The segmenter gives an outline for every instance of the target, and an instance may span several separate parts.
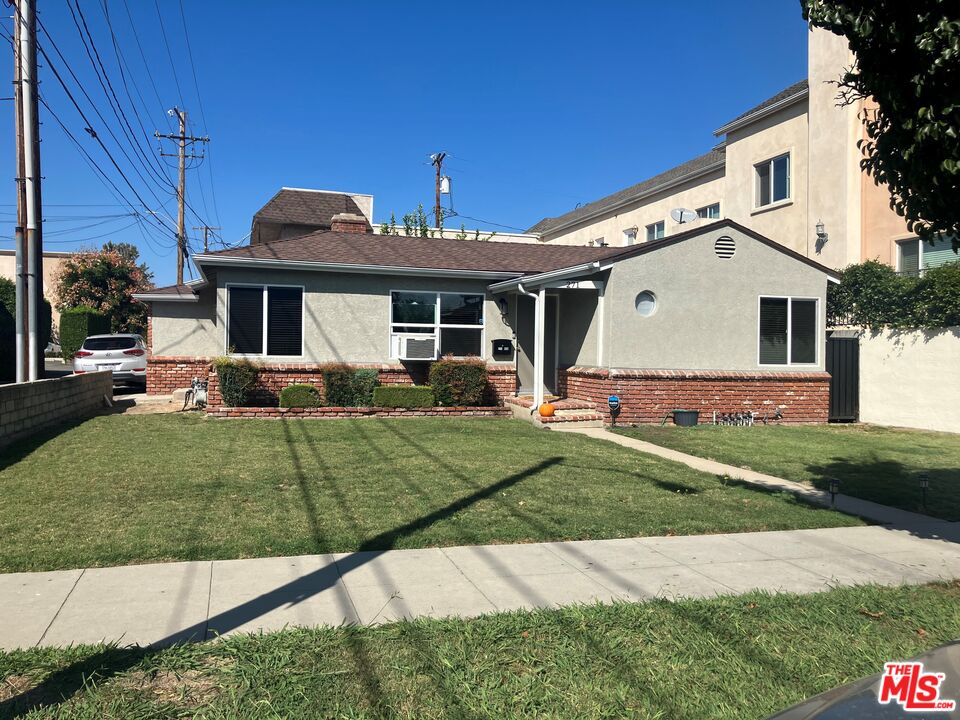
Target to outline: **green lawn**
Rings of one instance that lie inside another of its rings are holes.
[[[488,616],[474,620],[423,620],[382,626],[280,631],[275,634],[242,636],[154,652],[98,647],[33,650],[0,655],[0,716],[20,716],[32,707],[36,718],[377,718],[608,718],[757,720],[831,687],[881,671],[884,661],[905,659],[960,636],[960,584],[901,588],[851,587],[809,596],[753,594],[734,598],[579,607]]]
[[[912,511],[923,512],[917,473],[925,470],[931,479],[926,513],[947,520],[960,520],[960,435],[857,425],[735,427],[705,425],[694,428],[648,426],[617,430],[626,435],[691,454],[801,482],[807,482],[826,490],[831,476],[839,479],[841,493]]]
[[[516,420],[431,418],[380,420],[214,420],[192,415],[114,415],[94,418],[59,434],[52,433],[0,452],[0,571],[36,570],[160,560],[226,558],[449,545],[783,529],[858,524],[856,519],[795,501],[790,495],[765,492],[588,438],[544,431]]]

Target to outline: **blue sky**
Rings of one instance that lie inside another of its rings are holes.
[[[194,133],[213,138],[202,166],[188,172],[187,201],[206,224],[223,226],[219,236],[231,244],[248,233],[252,214],[282,185],[373,193],[377,220],[432,204],[433,176],[427,155],[439,149],[450,153],[444,169],[453,179],[453,206],[462,215],[521,229],[638,181],[710,149],[713,128],[806,75],[806,30],[797,1],[651,3],[647,2],[363,3],[183,0],[193,62],[189,60],[179,0],[106,0],[110,19],[125,68],[121,74],[102,2],[80,0],[83,16],[142,153],[156,155],[157,144],[139,129],[168,131],[167,107],[186,106]],[[46,109],[41,107],[47,250],[97,246],[108,239],[137,243],[161,285],[174,279],[173,232],[143,227],[93,173]],[[148,207],[176,217],[172,189],[136,160],[138,151],[127,143],[88,59],[66,2],[39,0],[42,22],[53,42],[41,31],[40,40],[92,124]],[[41,68],[41,91],[48,104],[130,201],[144,210],[96,142],[48,67]],[[13,178],[12,102],[2,103],[0,162]],[[14,185],[10,182],[0,208],[0,248],[12,248]],[[199,247],[198,217],[187,213],[192,247]],[[82,85],[106,121],[101,121],[77,85]],[[112,128],[131,160],[114,144],[105,125]]]

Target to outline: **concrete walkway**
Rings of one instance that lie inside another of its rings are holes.
[[[122,644],[160,645],[238,632],[269,631],[285,627],[386,622],[401,618],[454,616],[469,617],[497,611],[586,603],[737,594],[756,589],[810,593],[841,585],[922,583],[960,577],[960,529],[956,523],[929,523],[921,530],[900,530],[877,526],[699,536],[659,537],[514,545],[475,546],[221,561],[184,562],[52,572],[0,574],[0,647],[6,649],[116,641]]]
[[[567,432],[580,434],[684,464],[694,469],[714,475],[725,476],[769,489],[790,492],[814,504],[830,506],[831,498],[829,493],[804,484],[688,454],[644,441],[618,434],[602,428],[578,428],[565,427],[553,429],[556,432]],[[923,528],[929,526],[944,525],[943,521],[924,515],[841,494],[836,495],[836,510],[875,522],[902,528]],[[953,523],[959,528],[960,523]]]

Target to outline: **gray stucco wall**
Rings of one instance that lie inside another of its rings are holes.
[[[201,291],[199,303],[179,303],[153,302],[153,354],[159,355],[215,356],[225,354],[226,285],[236,283],[300,285],[305,289],[304,357],[263,357],[267,360],[295,362],[316,362],[339,361],[354,363],[389,363],[390,290],[442,291],[486,294],[489,281],[359,274],[241,269],[220,269],[216,277],[216,287],[210,286]],[[485,331],[482,348],[484,357],[491,360],[492,339],[512,337],[512,330],[503,323],[496,301],[488,293],[485,305]],[[502,362],[513,362],[509,359],[497,359]]]
[[[623,368],[758,371],[807,371],[823,369],[825,348],[825,297],[827,282],[826,274],[733,229],[723,228],[617,263],[610,272],[604,310],[605,353],[603,366]],[[757,363],[759,295],[797,296],[819,298],[818,361],[815,365],[771,366]],[[635,308],[635,297],[644,289],[655,293],[658,307],[651,317],[640,317]],[[720,259],[714,252],[714,241],[725,234],[736,241],[736,254],[730,259]]]

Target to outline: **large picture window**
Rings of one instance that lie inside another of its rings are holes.
[[[227,286],[227,348],[230,353],[250,355],[299,356],[303,355],[303,289],[299,287],[277,286]]]
[[[815,364],[817,359],[818,334],[818,300],[808,299],[777,297],[761,297],[759,304],[759,337],[758,360],[761,365]]]
[[[391,293],[391,332],[437,335],[439,342],[440,355],[467,356],[480,356],[482,349],[484,295],[476,294],[395,291]]]

